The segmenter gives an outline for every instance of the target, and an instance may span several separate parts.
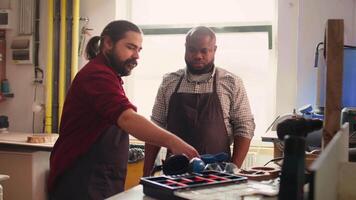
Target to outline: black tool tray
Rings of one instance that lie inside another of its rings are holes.
[[[188,190],[192,188],[212,186],[218,186],[231,183],[238,183],[247,182],[247,178],[242,176],[215,171],[205,171],[201,173],[189,173],[181,175],[169,176],[145,177],[141,178],[140,184],[144,185],[143,186],[143,191],[145,195],[150,196],[154,198],[165,200],[170,200],[174,199],[181,200],[182,198],[175,196],[173,192],[180,190]]]

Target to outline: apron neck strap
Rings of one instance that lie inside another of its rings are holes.
[[[213,90],[214,94],[217,90],[216,88],[217,88],[216,84],[217,80],[217,72],[218,74],[217,69],[214,74],[213,81]],[[180,78],[176,87],[174,91],[174,93],[177,93],[178,90],[185,75],[184,73]]]
[[[180,78],[178,83],[174,91],[174,93],[178,93],[177,92],[184,77],[184,73]]]

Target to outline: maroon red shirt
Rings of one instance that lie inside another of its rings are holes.
[[[56,179],[56,178],[69,168],[78,157],[86,153],[90,147],[105,130],[111,125],[117,124],[117,120],[121,113],[127,109],[131,108],[136,111],[136,107],[130,102],[126,96],[122,84],[124,83],[119,75],[110,67],[107,64],[106,58],[101,53],[97,57],[92,60],[81,69],[75,77],[67,94],[62,113],[59,135],[59,137],[52,150],[50,160],[50,170],[48,186],[50,191]]]

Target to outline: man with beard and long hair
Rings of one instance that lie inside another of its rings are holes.
[[[250,141],[254,134],[255,124],[245,89],[242,80],[235,75],[221,68],[214,65],[214,58],[217,47],[215,34],[211,28],[200,26],[190,29],[186,36],[185,51],[185,56],[186,68],[165,75],[158,91],[152,113],[151,120],[161,127],[175,134],[197,149],[200,154],[217,154],[223,152],[227,153],[232,162],[240,168],[250,147]],[[145,143],[145,151],[144,174],[146,176],[151,174],[154,163],[160,147],[147,143]],[[233,142],[233,152],[231,156],[230,146]],[[168,148],[168,155],[173,150]]]
[[[178,137],[154,124],[140,115],[136,113],[136,108],[124,94],[122,77],[130,75],[131,71],[137,64],[142,43],[142,31],[133,23],[122,20],[110,22],[105,28],[101,35],[91,38],[86,49],[87,57],[90,61],[78,72],[70,87],[64,104],[59,133],[59,137],[55,144],[50,157],[50,171],[48,183],[49,199],[75,199],[79,200],[90,199],[104,199],[124,190],[129,146],[128,133],[139,139],[152,144],[167,147],[177,154],[184,154],[190,158],[198,156],[197,151]]]

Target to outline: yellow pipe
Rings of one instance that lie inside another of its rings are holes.
[[[78,70],[78,58],[79,40],[79,8],[80,0],[73,0],[73,17],[72,36],[72,50],[71,55],[72,59],[71,62],[71,80],[73,80]]]
[[[47,58],[46,75],[47,73],[46,80],[46,99],[45,116],[46,114],[45,121],[45,132],[47,133],[51,133],[52,131],[52,92],[53,72],[53,17],[54,7],[53,0],[48,0],[48,17],[47,48]]]
[[[60,25],[60,48],[59,69],[59,88],[58,101],[59,105],[58,110],[58,124],[60,124],[65,95],[65,90],[66,70],[66,12],[67,0],[61,0],[60,4],[61,8],[60,12],[61,16]]]

